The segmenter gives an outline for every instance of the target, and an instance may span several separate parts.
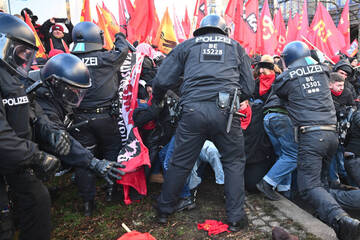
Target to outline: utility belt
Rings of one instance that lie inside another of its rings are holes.
[[[334,125],[317,125],[307,126],[303,126],[299,127],[299,132],[303,134],[304,133],[315,131],[332,131],[336,132],[337,131],[337,127],[334,123]]]
[[[111,113],[111,106],[106,106],[108,107],[103,107],[91,109],[79,109],[75,108],[73,111],[75,112],[73,113],[81,113],[96,114]]]
[[[308,132],[319,131],[330,131],[337,132],[337,127],[334,123],[333,125],[318,125],[304,126],[296,127],[294,128],[294,132],[295,142],[298,143],[298,135],[299,133],[303,134]]]
[[[229,133],[234,115],[239,116],[237,117],[242,117],[246,118],[246,115],[239,112],[238,111],[240,108],[240,98],[241,92],[239,89],[235,88],[234,94],[232,94],[225,92],[218,92],[218,97],[216,101],[218,107],[223,110],[227,110],[229,114],[226,128],[226,132]]]

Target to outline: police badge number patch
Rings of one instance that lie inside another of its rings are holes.
[[[225,43],[218,42],[214,42],[212,43],[202,43],[201,45],[200,62],[215,62],[224,63],[225,47]]]

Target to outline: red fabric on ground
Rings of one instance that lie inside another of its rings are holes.
[[[203,223],[199,223],[197,226],[199,230],[203,230],[208,231],[208,234],[209,236],[216,235],[223,232],[230,232],[228,229],[228,225],[221,222],[222,221],[210,220],[205,220],[205,222]]]

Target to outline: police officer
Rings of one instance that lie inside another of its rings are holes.
[[[31,111],[29,99],[19,78],[26,77],[30,66],[33,60],[37,49],[35,38],[32,31],[23,21],[16,17],[4,13],[0,13],[0,97],[2,104],[0,104],[0,178],[5,177],[5,181],[11,187],[13,208],[20,232],[19,239],[35,239],[46,240],[50,239],[51,224],[50,217],[50,199],[48,191],[41,181],[36,177],[33,170],[37,173],[48,174],[56,170],[59,165],[58,158],[39,150],[38,145],[31,141],[32,137],[32,130],[30,124],[35,123],[40,124],[42,120],[30,116]],[[49,132],[53,138],[52,142],[47,142],[61,153],[66,154],[66,136],[60,132],[53,134]],[[6,239],[3,234],[0,230],[0,239]]]
[[[244,141],[239,118],[234,116],[230,132],[226,131],[229,112],[229,103],[230,99],[226,97],[224,102],[218,99],[219,91],[221,96],[233,96],[236,88],[240,89],[244,95],[251,95],[254,89],[254,81],[250,67],[250,59],[246,54],[244,50],[238,43],[227,36],[227,27],[225,21],[217,15],[208,15],[202,20],[199,28],[194,31],[194,37],[180,44],[170,52],[161,66],[153,82],[153,105],[158,108],[167,89],[177,84],[180,75],[184,75],[180,93],[181,97],[180,102],[182,111],[176,132],[174,153],[156,206],[159,223],[166,223],[168,216],[175,211],[180,192],[190,172],[200,153],[202,147],[206,139],[211,140],[219,150],[224,170],[225,178],[226,212],[230,231],[238,231],[245,227],[248,223],[244,207],[245,194],[243,173],[245,164]]]
[[[319,64],[310,57],[310,52],[306,44],[298,41],[294,41],[286,45],[283,51],[283,57],[287,70],[282,74],[278,76],[273,87],[277,95],[286,101],[287,110],[292,121],[295,127],[298,131],[298,185],[299,191],[303,199],[314,206],[321,220],[333,227],[339,239],[360,239],[360,222],[350,217],[340,206],[332,196],[325,188],[321,180],[326,176],[327,165],[323,163],[323,159],[329,161],[336,151],[338,144],[338,136],[336,130],[336,115],[329,88],[328,77],[328,73],[324,66]]]
[[[80,58],[89,69],[92,85],[87,91],[83,99],[78,108],[74,110],[75,114],[75,118],[74,125],[88,120],[88,124],[82,126],[75,129],[72,134],[81,144],[87,148],[98,158],[104,158],[111,161],[115,161],[122,146],[122,141],[117,122],[117,118],[119,115],[119,110],[112,107],[118,105],[118,96],[117,92],[119,85],[118,74],[121,65],[126,58],[129,50],[125,36],[121,33],[116,34],[115,50],[106,51],[103,47],[104,42],[103,37],[103,33],[98,26],[90,22],[80,22],[74,28],[72,34],[74,45],[71,52]],[[82,195],[87,197],[95,195],[95,179],[92,173],[85,169],[77,169],[76,171],[78,186],[83,191]],[[112,185],[107,188],[107,201],[112,201]]]
[[[44,81],[46,85],[36,90],[37,101],[49,118],[59,129],[66,130],[71,127],[72,115],[72,108],[78,107],[82,100],[86,91],[91,85],[90,75],[88,70],[84,63],[77,56],[70,54],[61,54],[53,57],[48,61],[42,69],[31,72],[30,76],[34,79]],[[100,160],[94,157],[90,151],[82,146],[79,142],[70,136],[71,142],[71,148],[68,155],[60,157],[61,162],[69,166],[93,170],[91,171],[105,178],[111,186],[114,182],[109,178],[122,179],[118,174],[125,174],[116,168],[124,167],[116,162],[112,162],[105,160]],[[91,216],[95,206],[94,199],[95,195],[81,195],[84,202],[84,212],[85,216]]]

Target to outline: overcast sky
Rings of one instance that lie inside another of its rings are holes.
[[[66,17],[66,7],[65,0],[5,0],[10,4],[11,14],[20,13],[21,9],[27,7],[31,9],[35,15],[37,15],[39,19],[39,23],[41,24],[48,19],[52,17]],[[161,20],[167,6],[169,7],[169,11],[172,16],[173,12],[173,6],[175,6],[175,10],[177,15],[182,19],[185,12],[185,6],[187,6],[190,18],[193,14],[194,8],[197,0],[155,0],[155,4],[158,15],[160,20]],[[82,4],[83,0],[70,0],[71,17],[74,25],[79,21]],[[105,5],[111,10],[116,17],[118,17],[118,0],[104,0]],[[97,18],[95,5],[97,3],[101,4],[102,0],[90,0],[91,8],[91,14],[93,18]]]

